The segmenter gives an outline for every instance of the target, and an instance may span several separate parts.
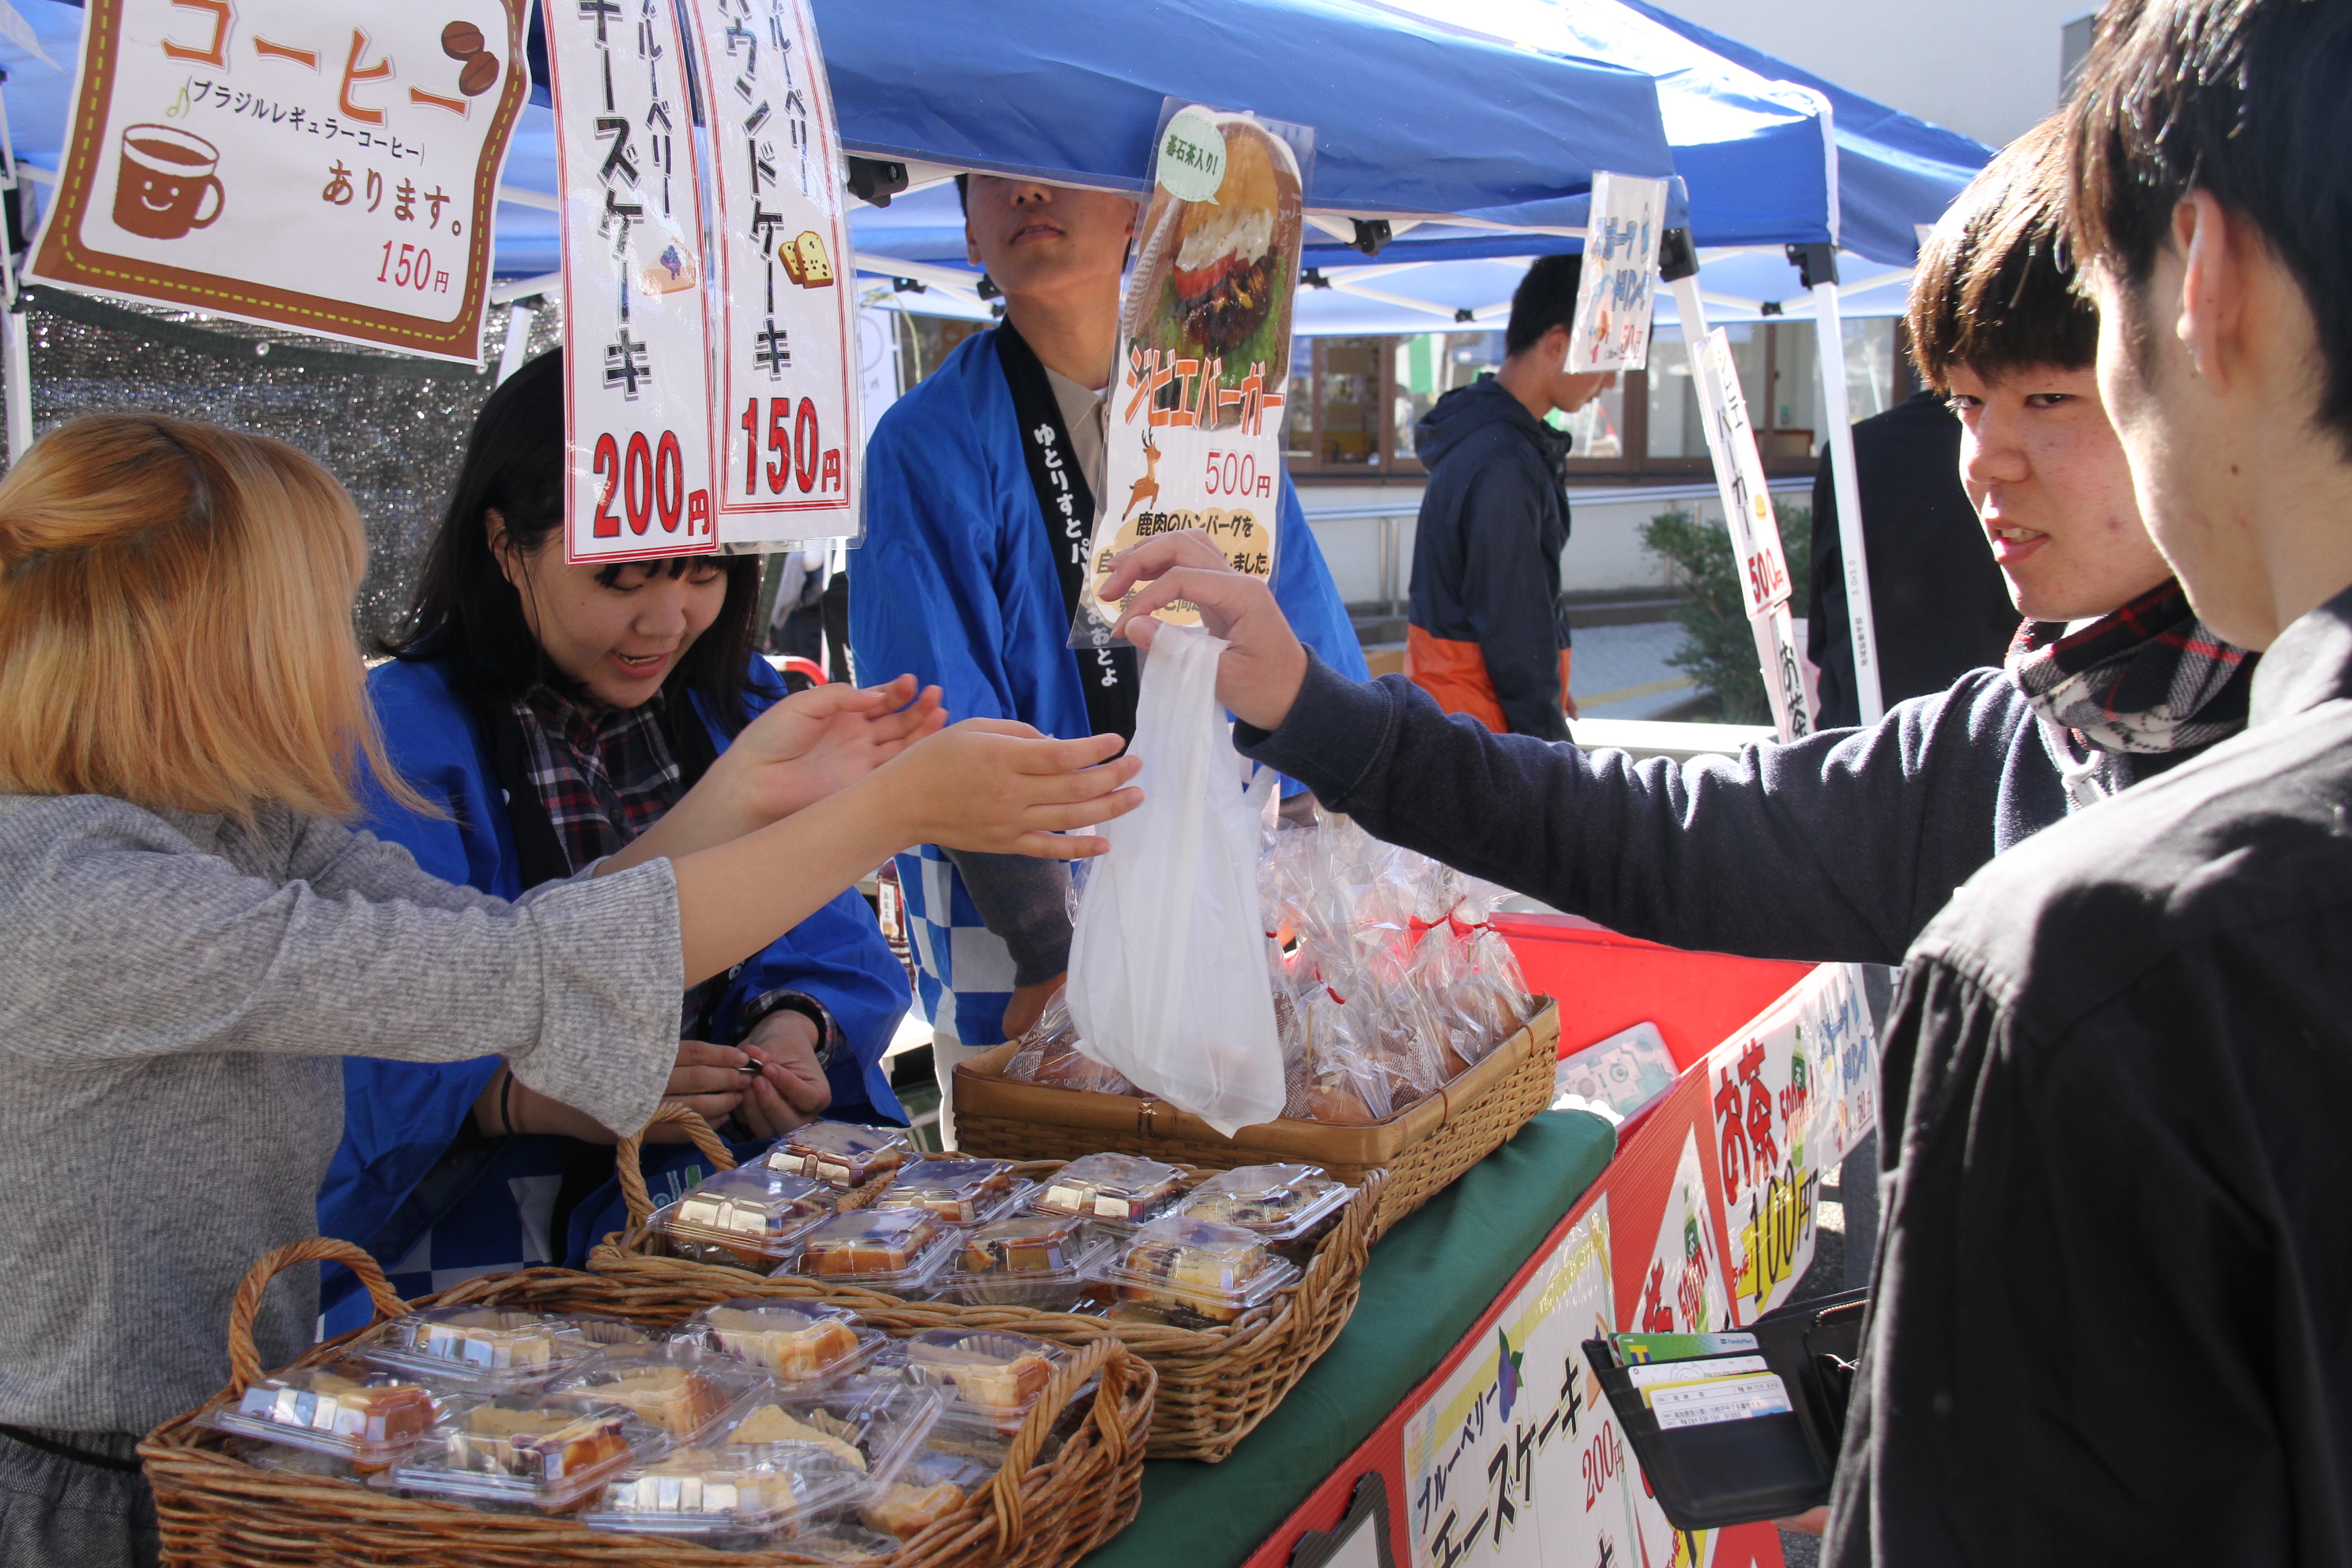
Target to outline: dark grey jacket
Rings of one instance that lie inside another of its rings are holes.
[[[1489,732],[1471,719],[1447,716],[1401,676],[1355,684],[1315,661],[1288,720],[1273,734],[1237,723],[1234,742],[1247,754],[1307,784],[1329,807],[1353,815],[1369,831],[1628,934],[1680,946],[1764,957],[1894,963],[1960,883],[1996,855],[2068,814],[2061,763],[2020,688],[1999,670],[1972,671],[1947,692],[1898,704],[1873,729],[1825,731],[1790,745],[1766,744],[1682,764]],[[2188,753],[2103,759],[2110,790],[2174,765]]]

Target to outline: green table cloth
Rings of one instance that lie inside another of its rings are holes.
[[[1582,1112],[1546,1112],[1384,1237],[1370,1258],[1356,1313],[1333,1344],[1257,1429],[1222,1464],[1158,1459],[1146,1465],[1139,1517],[1133,1525],[1084,1560],[1084,1568],[1225,1568],[1244,1561],[1443,1361],[1599,1176],[1615,1151],[1614,1130],[1605,1120]]]

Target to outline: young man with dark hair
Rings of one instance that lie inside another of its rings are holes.
[[[923,683],[940,685],[953,717],[1020,720],[1050,735],[1132,734],[1138,672],[1131,650],[1074,653],[1067,645],[1103,474],[1103,398],[1114,374],[1121,276],[1137,210],[1128,196],[977,174],[963,181],[968,254],[1003,293],[1003,324],[969,339],[881,417],[866,452],[866,539],[853,559],[850,640],[860,668],[916,671]],[[934,1029],[934,1062],[945,1096],[955,1061],[1025,1029],[1062,982],[1070,935],[1063,864],[924,848],[898,858],[923,1013]],[[1324,659],[1363,674],[1361,649],[1287,478],[1282,480],[1273,593]],[[952,1135],[952,1105],[943,1105],[942,1132]]]
[[[1580,257],[1559,256],[1537,258],[1514,293],[1500,368],[1444,395],[1415,428],[1416,454],[1429,470],[1414,544],[1405,673],[1447,711],[1470,713],[1491,730],[1565,741],[1574,705],[1570,694],[1570,627],[1560,595],[1560,559],[1571,525],[1563,485],[1570,437],[1546,421],[1553,410],[1572,414],[1616,380],[1613,374],[1568,374],[1564,368],[1580,270]]]

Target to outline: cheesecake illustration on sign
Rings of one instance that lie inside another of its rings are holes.
[[[805,288],[829,287],[835,282],[835,271],[822,237],[814,230],[802,232],[797,237],[779,242],[778,255],[793,282]]]
[[[693,288],[699,282],[699,272],[693,257],[677,242],[672,240],[652,265],[646,267],[640,274],[641,286],[646,294],[656,296]]]

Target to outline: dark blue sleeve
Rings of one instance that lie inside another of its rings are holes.
[[[1628,934],[1683,947],[1761,957],[1895,963],[1961,882],[1995,856],[2003,816],[2030,791],[2044,825],[2063,813],[2053,764],[2012,766],[2012,752],[2039,742],[2029,710],[1997,672],[1976,672],[1942,694],[1901,703],[1873,729],[1825,731],[1790,744],[1748,744],[1735,757],[1705,756],[1682,764],[1491,732],[1471,717],[1447,714],[1401,676],[1359,684],[1312,663],[1306,684],[1278,731],[1235,726],[1237,748],[1307,784],[1375,835]]]

